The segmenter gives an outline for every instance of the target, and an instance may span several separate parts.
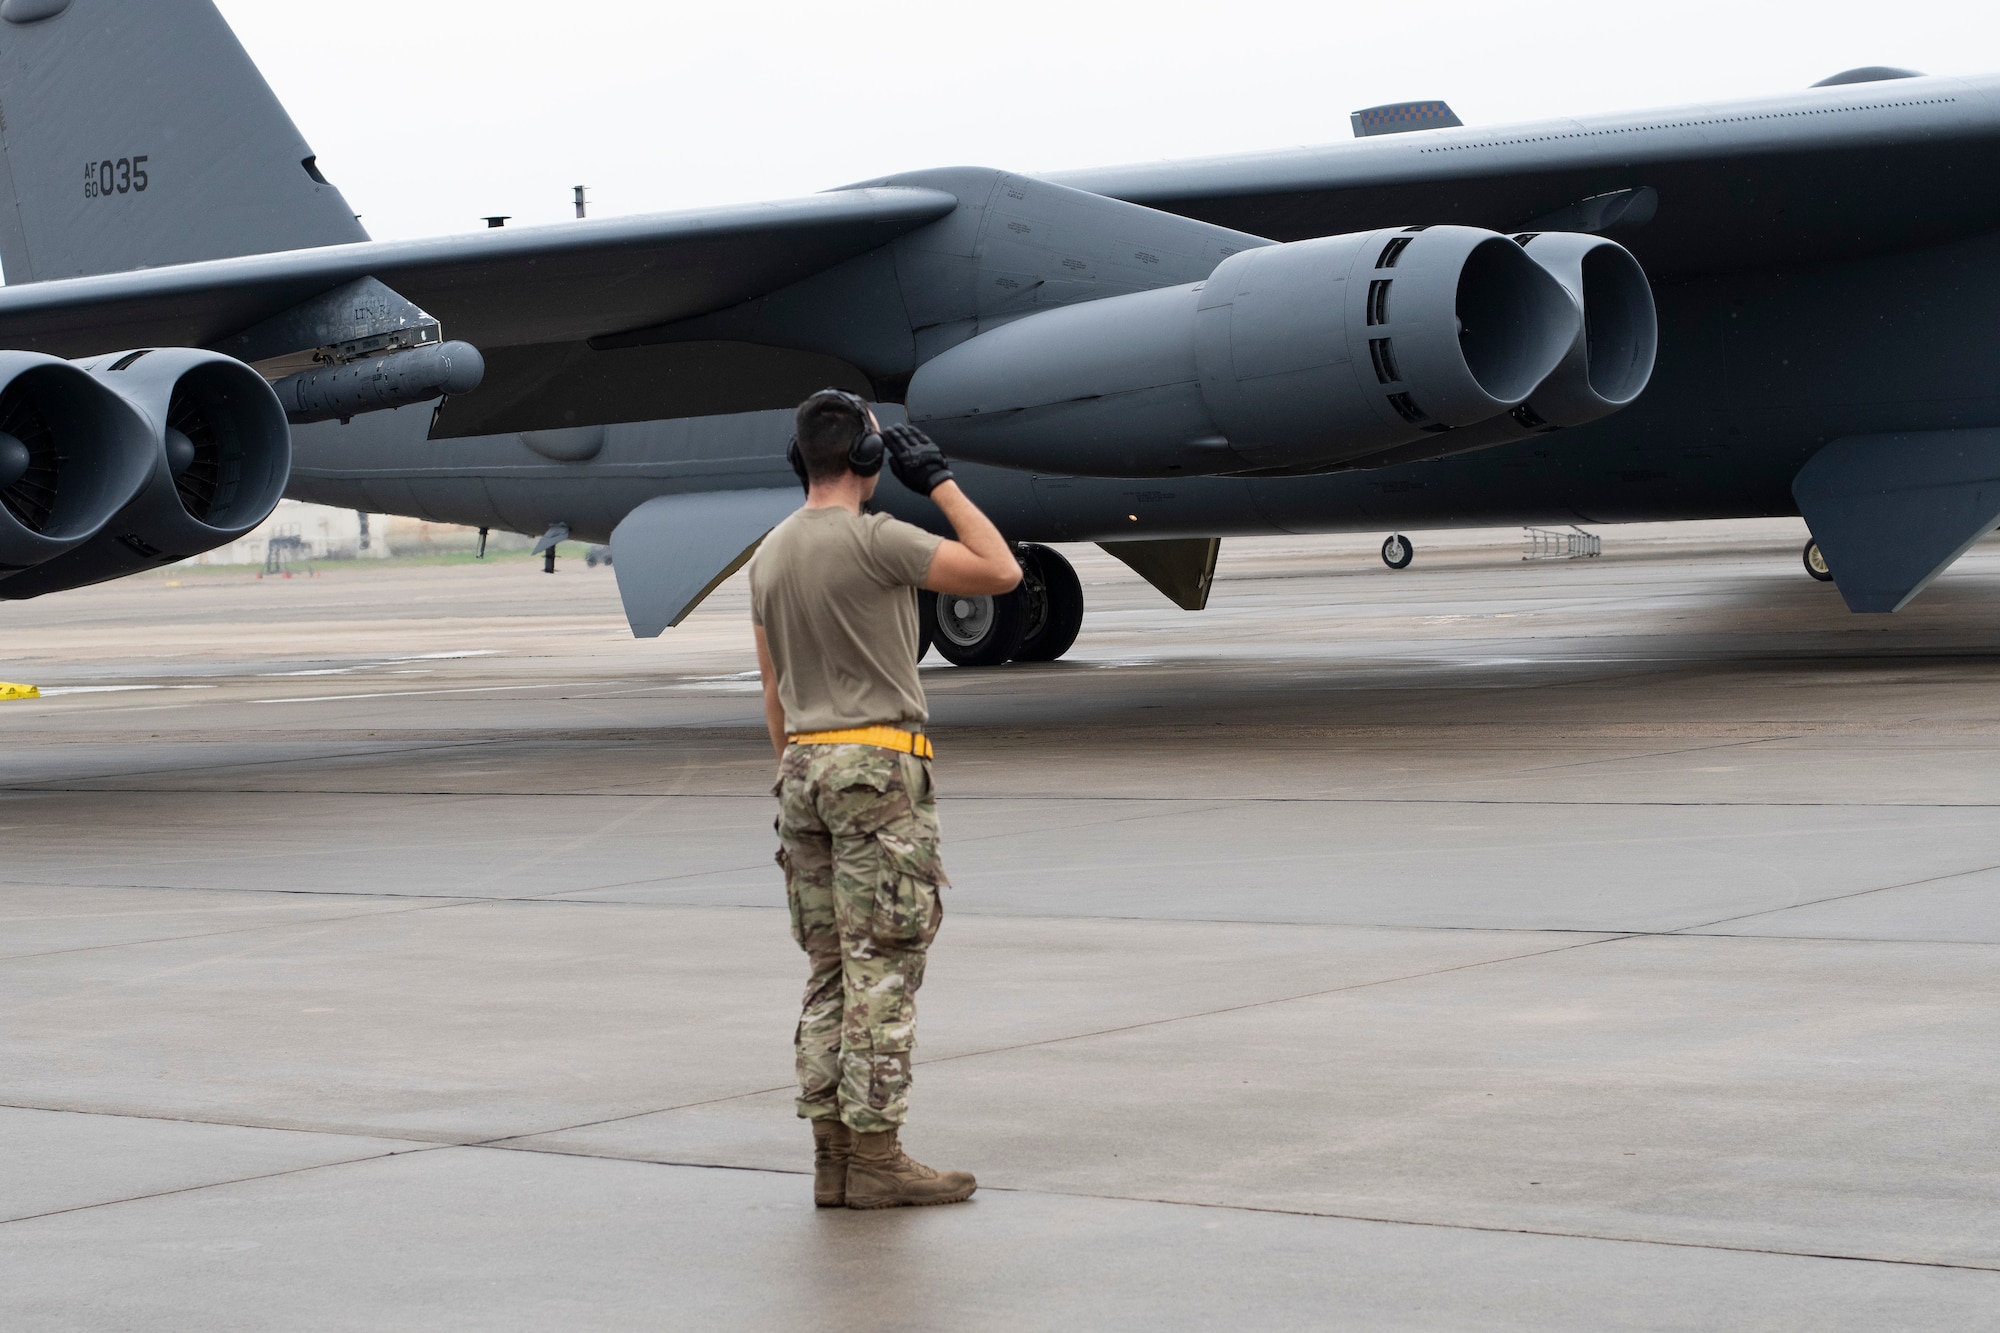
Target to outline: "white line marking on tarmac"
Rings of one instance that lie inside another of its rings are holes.
[[[175,685],[130,684],[122,685],[79,686],[43,688],[40,693],[45,698],[76,694],[124,692],[174,689],[183,690],[220,688],[214,685]]]
[[[269,678],[343,675],[412,663],[474,658],[504,654],[504,650],[464,650],[427,653],[376,660],[340,667],[256,673],[261,677]]]
[[[618,682],[579,681],[509,686],[481,687],[346,694],[338,695],[255,699],[246,702],[258,704],[279,704],[390,698],[478,692],[495,692],[555,688],[575,688]]]

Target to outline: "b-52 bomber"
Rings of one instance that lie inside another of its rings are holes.
[[[0,0],[0,599],[46,595],[183,559],[251,530],[281,497],[608,545],[633,632],[658,636],[736,568],[800,494],[784,460],[792,404],[828,384],[861,393],[935,436],[1025,561],[1025,590],[999,599],[930,599],[924,632],[955,663],[1055,659],[1071,646],[1084,608],[1074,573],[1048,542],[1099,542],[1188,609],[1205,604],[1219,540],[1237,535],[1801,515],[1850,609],[1896,610],[2000,519],[2000,172],[2000,83],[1871,67],[1765,99],[1498,128],[1464,127],[1442,102],[1357,111],[1352,142],[1038,177],[971,166],[912,171],[791,200],[407,241],[373,242],[209,0]],[[928,503],[885,482],[878,503],[917,522],[939,522]]]

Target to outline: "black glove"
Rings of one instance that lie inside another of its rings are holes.
[[[923,432],[908,424],[898,424],[884,429],[883,436],[892,470],[902,484],[919,495],[929,496],[937,486],[954,478],[941,449]]]

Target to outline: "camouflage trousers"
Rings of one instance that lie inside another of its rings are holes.
[[[926,952],[941,923],[943,874],[938,849],[939,832],[929,761],[877,747],[846,744],[788,746],[780,764],[777,827],[793,936],[809,958],[810,972],[795,1040],[801,1118],[838,1118],[858,1132],[881,1132],[904,1123],[915,1035],[915,995],[923,980]]]

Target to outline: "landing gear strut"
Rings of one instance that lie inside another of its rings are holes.
[[[1022,643],[1013,656],[1015,661],[1052,661],[1060,658],[1072,647],[1082,624],[1084,598],[1078,577],[1067,560],[1047,546],[1028,544],[1020,548],[1024,575],[1021,591],[1027,596],[1027,623]]]
[[[1399,570],[1407,568],[1412,562],[1414,555],[1414,547],[1407,537],[1399,533],[1393,534],[1384,541],[1381,550],[1382,559],[1389,568]]]
[[[1017,549],[1023,569],[1023,584],[1011,592],[992,597],[921,592],[919,598],[920,659],[933,645],[946,660],[960,666],[992,666],[1008,661],[1054,661],[1071,649],[1081,626],[1084,604],[1080,582],[1068,561],[1049,547],[1029,543]]]

